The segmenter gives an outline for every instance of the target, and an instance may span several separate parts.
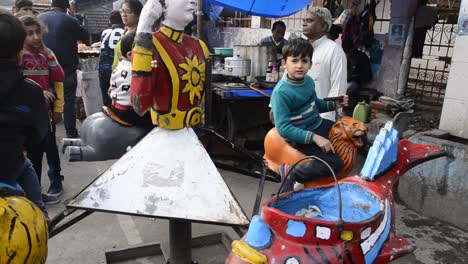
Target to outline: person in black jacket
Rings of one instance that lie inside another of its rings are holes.
[[[48,27],[48,32],[43,37],[44,44],[53,51],[65,74],[64,87],[64,108],[63,110],[65,130],[68,138],[79,138],[76,126],[75,105],[77,82],[77,75],[76,71],[79,63],[77,41],[81,41],[88,42],[89,36],[87,31],[82,28],[78,20],[67,14],[67,10],[70,6],[68,0],[52,0],[50,10],[39,15],[38,19],[44,23]]]
[[[17,18],[5,11],[0,11],[0,126],[0,167],[2,171],[0,175],[0,183],[15,187],[18,183],[26,193],[27,197],[35,203],[45,212],[44,206],[42,201],[40,185],[30,162],[24,155],[25,146],[31,142],[37,144],[42,141],[48,132],[49,120],[42,90],[38,84],[25,78],[19,64],[20,55],[26,35],[25,29]]]
[[[111,106],[111,99],[109,96],[108,92],[110,85],[110,80],[112,72],[112,66],[114,59],[114,50],[117,44],[120,40],[124,34],[124,25],[119,11],[115,10],[110,13],[109,19],[111,27],[103,31],[101,35],[101,51],[99,59],[99,81],[102,95],[103,105],[107,106]]]

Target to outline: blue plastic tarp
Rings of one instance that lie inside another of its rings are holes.
[[[206,0],[205,3],[209,3],[225,7],[226,8],[235,10],[252,15],[275,18],[289,16],[300,11],[309,4],[310,4],[314,1],[308,0]]]
[[[213,23],[216,23],[220,15],[224,9],[224,7],[207,2],[203,5],[204,12],[210,19]]]

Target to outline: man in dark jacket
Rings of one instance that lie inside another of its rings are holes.
[[[111,12],[109,19],[111,26],[111,28],[106,29],[102,32],[101,37],[101,51],[99,59],[99,79],[101,91],[102,95],[103,105],[107,106],[111,106],[111,99],[108,92],[110,85],[110,80],[112,72],[112,66],[114,58],[114,50],[117,44],[120,40],[124,34],[124,25],[119,11],[115,10]]]
[[[77,77],[76,72],[79,61],[77,45],[77,41],[81,40],[87,42],[88,34],[80,25],[77,19],[68,15],[66,10],[70,7],[68,0],[52,0],[51,6],[51,10],[41,14],[37,17],[47,26],[48,31],[43,38],[45,45],[54,52],[65,73],[64,88],[64,124],[67,136],[68,138],[78,137],[78,132],[76,128],[75,103],[77,83]]]
[[[12,15],[6,12],[0,11],[0,63],[0,165],[2,171],[0,174],[0,183],[6,184],[10,186],[16,186],[18,182],[26,193],[28,197],[44,211],[45,209],[42,202],[40,186],[36,175],[32,169],[32,174],[25,173],[26,169],[30,167],[30,162],[25,157],[23,152],[27,143],[31,142],[37,144],[42,141],[48,131],[49,121],[42,90],[38,84],[26,79],[23,75],[21,68],[18,64],[20,53],[22,49],[26,33],[20,21]]]

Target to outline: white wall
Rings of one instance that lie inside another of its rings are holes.
[[[447,131],[451,134],[458,137],[468,138],[468,36],[457,36],[455,43],[454,50],[446,91],[440,124],[439,128]]]

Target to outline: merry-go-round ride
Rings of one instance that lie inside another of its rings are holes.
[[[117,162],[76,195],[67,205],[67,209],[49,223],[49,237],[52,238],[94,212],[103,212],[164,219],[169,220],[169,246],[165,248],[157,244],[105,253],[107,261],[117,261],[149,255],[162,254],[173,263],[192,263],[191,247],[195,245],[231,241],[224,235],[212,235],[192,239],[191,222],[232,226],[242,239],[234,241],[227,263],[385,263],[410,252],[413,248],[408,242],[395,235],[392,186],[405,171],[418,164],[445,155],[439,147],[413,144],[406,140],[399,141],[394,127],[390,122],[375,140],[360,175],[347,177],[356,157],[356,149],[362,146],[361,138],[367,131],[362,124],[350,118],[340,119],[330,133],[331,142],[347,165],[341,173],[322,180],[305,184],[305,189],[277,195],[260,207],[267,171],[275,171],[280,163],[296,164],[308,158],[294,151],[273,129],[265,138],[265,159],[231,142],[207,125],[200,126],[203,116],[200,106],[210,78],[206,48],[203,43],[180,32],[189,21],[189,16],[175,16],[157,0],[148,0],[143,10],[133,57],[136,91],[132,91],[135,110],[141,112],[151,109],[153,119],[158,126],[151,130],[126,126],[120,122],[107,110],[89,117],[82,125],[82,139],[64,141],[64,149],[73,159],[87,161],[120,158]],[[6,253],[0,253],[0,262],[26,253],[22,263],[45,263],[44,249],[48,242],[44,238],[45,221],[42,215],[37,215],[36,207],[17,194],[0,199],[0,220],[2,232],[0,249],[6,246]],[[249,219],[216,168],[205,147],[212,140],[218,141],[253,163],[261,171],[258,191],[253,212],[258,215]],[[162,15],[163,8],[170,25],[180,25],[180,30],[167,27],[153,34],[151,30],[154,20]],[[174,0],[168,4],[176,3],[194,7],[194,0]],[[36,231],[35,237],[24,231],[32,228]],[[14,241],[31,241],[19,246]],[[38,244],[32,251],[26,245],[31,246],[33,242]],[[274,173],[271,179],[278,181],[279,176]],[[15,212],[15,205],[24,208]],[[209,117],[211,109],[204,110]],[[248,227],[247,233],[240,227]]]

